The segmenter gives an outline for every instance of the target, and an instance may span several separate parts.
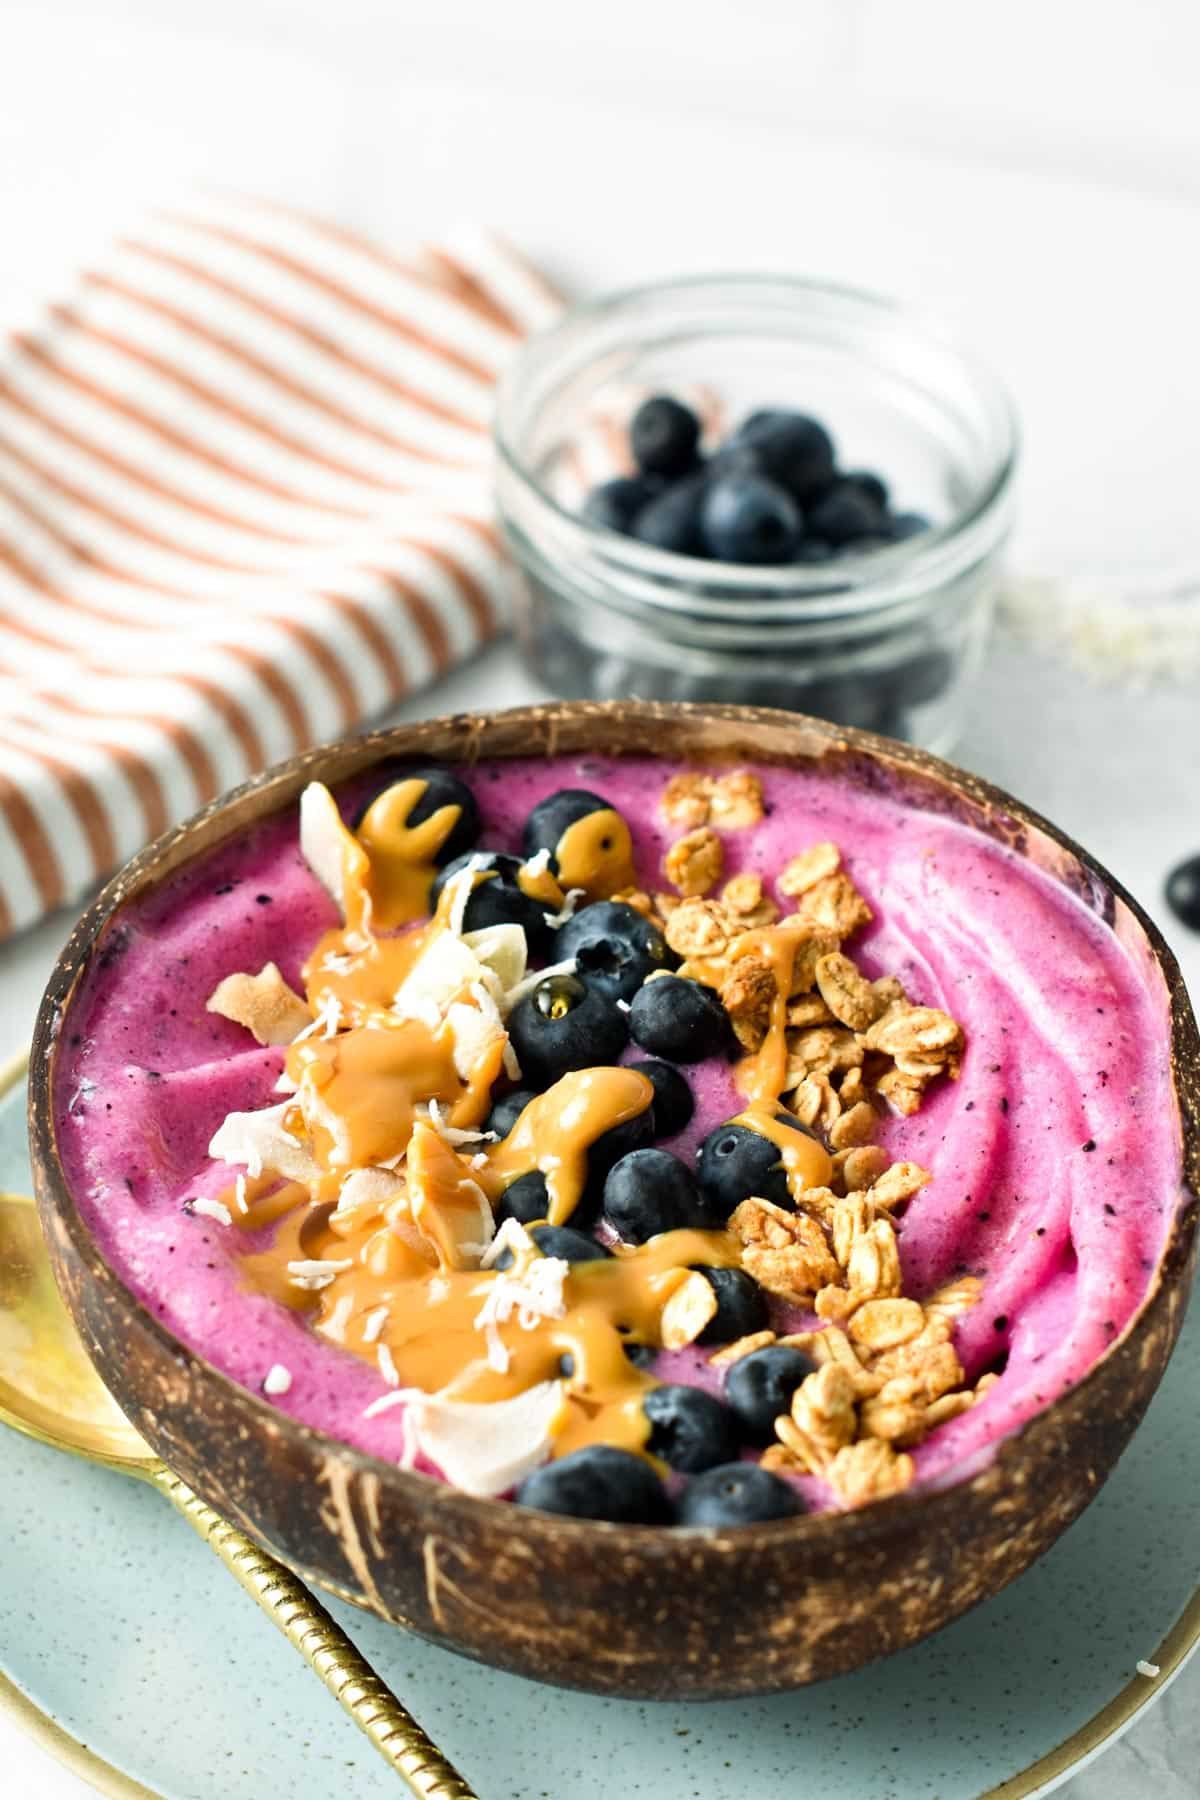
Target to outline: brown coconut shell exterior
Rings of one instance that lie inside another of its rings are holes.
[[[37,1200],[58,1281],[100,1375],[148,1442],[201,1496],[305,1576],[443,1645],[535,1679],[621,1696],[704,1698],[782,1690],[845,1672],[915,1642],[1003,1587],[1049,1547],[1101,1488],[1146,1409],[1178,1336],[1190,1286],[1200,1174],[1200,1043],[1178,967],[1154,926],[1111,876],[1051,825],[991,786],[915,749],[789,714],[744,708],[576,703],[437,719],[307,752],[257,778],[154,842],[115,877],[80,921],[55,968],[37,1022],[30,1081],[30,1130]],[[959,819],[1003,841],[1070,890],[1159,966],[1170,1009],[1185,1191],[1144,1306],[1085,1379],[1002,1444],[988,1466],[948,1490],[891,1497],[865,1508],[722,1532],[635,1528],[568,1520],[469,1497],[433,1480],[378,1462],[293,1421],[192,1354],[129,1293],[82,1221],[57,1159],[51,1100],[60,1030],[79,982],[126,904],[249,823],[293,804],[308,779],[338,783],[386,756],[448,763],[555,754],[657,754],[667,761],[812,765]]]

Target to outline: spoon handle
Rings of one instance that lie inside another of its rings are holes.
[[[292,1644],[418,1800],[479,1800],[476,1795],[354,1646],[326,1610],[298,1578],[258,1547],[250,1538],[221,1517],[165,1466],[159,1466],[152,1476],[154,1482]]]

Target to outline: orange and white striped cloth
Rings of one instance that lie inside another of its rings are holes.
[[[0,939],[79,895],[167,825],[262,766],[364,722],[474,650],[504,624],[506,565],[492,517],[489,430],[494,382],[523,336],[558,312],[559,297],[510,250],[478,230],[400,257],[335,226],[259,202],[224,199],[157,216],[81,278],[75,296],[0,346]]]

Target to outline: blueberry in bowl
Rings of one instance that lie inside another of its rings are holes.
[[[700,1194],[693,1174],[682,1160],[661,1149],[643,1148],[624,1156],[611,1167],[604,1185],[604,1217],[623,1241],[637,1245],[666,1232],[706,1222]]]
[[[523,831],[523,848],[528,865],[542,857],[564,891],[578,890],[590,898],[599,899],[633,886],[632,846],[628,824],[604,797],[584,789],[561,789],[538,803],[530,813]]]
[[[632,1060],[630,1066],[648,1077],[654,1089],[653,1112],[655,1134],[660,1137],[673,1137],[683,1130],[691,1120],[695,1109],[695,1097],[686,1079],[679,1069],[659,1059]]]
[[[574,959],[579,978],[613,998],[631,1002],[650,974],[675,967],[679,959],[668,947],[660,927],[627,904],[608,900],[583,907],[558,932],[555,951],[560,959]]]
[[[522,1482],[515,1495],[517,1506],[593,1521],[599,1520],[622,1524],[645,1525],[664,1523],[670,1516],[670,1507],[663,1485],[644,1458],[616,1448],[597,1446],[581,1449],[533,1472]]]
[[[651,1390],[644,1400],[645,1413],[652,1426],[646,1449],[674,1469],[693,1474],[730,1460],[737,1450],[737,1430],[731,1414],[717,1397],[697,1388],[679,1385],[663,1385]]]
[[[569,974],[549,975],[519,1002],[508,1020],[509,1036],[524,1074],[541,1087],[547,1087],[565,1073],[618,1059],[628,1039],[627,1019],[610,996]]]
[[[696,981],[667,974],[645,982],[636,993],[629,1014],[629,1031],[635,1043],[654,1056],[685,1064],[698,1062],[720,1053],[730,1040],[729,1021],[716,994]]]
[[[744,1461],[710,1468],[688,1484],[678,1505],[677,1520],[680,1525],[723,1528],[788,1519],[803,1511],[803,1502],[792,1487],[768,1471]]]
[[[515,924],[521,927],[535,953],[545,953],[552,944],[552,931],[547,919],[546,903],[523,887],[525,862],[515,855],[495,852],[467,852],[439,870],[432,887],[432,899],[435,904],[449,882],[470,872],[474,878],[463,916],[464,928],[475,931],[496,925]]]

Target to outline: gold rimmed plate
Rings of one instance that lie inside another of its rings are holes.
[[[1200,1487],[1200,1445],[1192,1399],[1200,1372],[1200,1318],[1193,1318],[1134,1444],[1099,1498],[1051,1552],[1006,1591],[927,1642],[861,1672],[788,1696],[705,1704],[641,1704],[546,1690],[460,1659],[334,1602],[383,1676],[408,1694],[435,1737],[487,1800],[607,1800],[616,1791],[632,1800],[771,1800],[803,1781],[826,1800],[1027,1800],[1052,1792],[1148,1709],[1200,1643],[1200,1521],[1192,1498]],[[232,1585],[221,1582],[203,1545],[136,1485],[7,1433],[0,1435],[0,1706],[100,1792],[126,1800],[252,1800],[284,1791],[304,1800],[335,1790],[365,1800],[395,1796],[397,1784],[346,1720],[323,1704],[309,1677]],[[28,1187],[21,1066],[0,1074],[0,1189]],[[1138,1660],[1158,1665],[1158,1677],[1137,1674]]]

